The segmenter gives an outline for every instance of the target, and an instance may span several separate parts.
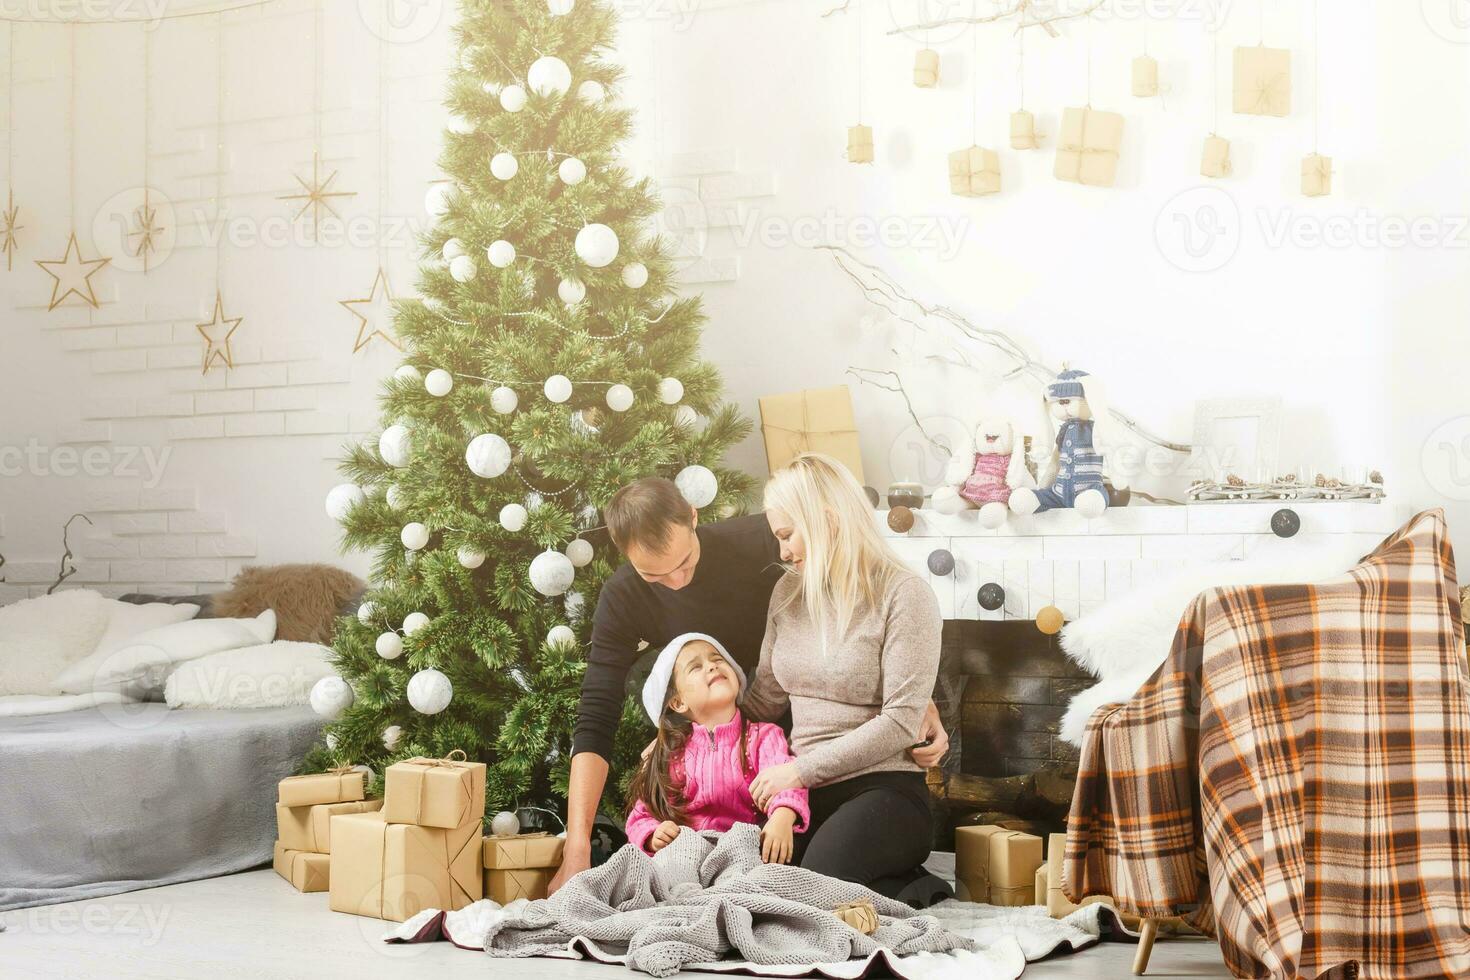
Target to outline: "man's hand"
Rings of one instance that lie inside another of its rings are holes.
[[[580,848],[569,837],[564,847],[561,866],[548,886],[548,895],[555,893],[572,877],[590,867],[590,841],[581,842]]]
[[[929,740],[929,745],[909,750],[909,754],[916,764],[926,769],[936,766],[948,751],[950,739],[942,726],[936,704],[932,700],[927,708],[919,730],[919,740]]]
[[[768,819],[760,832],[762,862],[767,863],[788,864],[794,852],[793,835],[793,828],[797,815],[792,809],[783,806],[778,808]]]
[[[759,772],[750,785],[749,789],[753,800],[762,812],[766,812],[771,799],[785,790],[803,787],[801,776],[794,761],[766,768]]]
[[[655,853],[672,843],[677,837],[680,831],[679,825],[672,821],[666,820],[659,824],[650,838],[649,843],[650,849]]]

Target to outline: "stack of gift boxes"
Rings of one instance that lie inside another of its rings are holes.
[[[277,807],[278,839],[275,846],[275,870],[301,891],[328,891],[332,910],[402,922],[426,908],[456,910],[487,896],[504,905],[518,898],[542,899],[561,859],[563,840],[543,834],[484,837],[486,765],[453,757],[444,759],[411,759],[389,766],[384,775],[384,800],[366,800],[367,776],[361,769],[287,778],[280,783]]]
[[[1046,842],[1046,858],[1043,862],[1043,843],[1040,837],[992,825],[956,828],[956,889],[959,900],[1003,906],[1045,905],[1052,917],[1063,917],[1078,909],[1063,894],[1063,864],[1066,834],[1050,834]],[[1085,898],[1082,905],[1111,901],[1105,896],[1098,895]]]

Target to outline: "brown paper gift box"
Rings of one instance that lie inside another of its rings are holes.
[[[286,848],[280,841],[276,841],[273,850],[273,866],[275,871],[302,893],[327,891],[329,887],[329,855],[307,852]]]
[[[1031,904],[1034,893],[1036,869],[1042,865],[1042,841],[1039,837],[990,825],[957,827],[955,840],[957,891],[961,900],[999,905],[1022,906]]]
[[[930,49],[923,49],[916,53],[913,78],[915,87],[932,88],[938,84],[940,75],[940,57],[937,51]]]
[[[1046,905],[1048,900],[1049,878],[1047,865],[1043,864],[1036,871],[1033,887],[1034,905]]]
[[[1292,90],[1290,50],[1255,46],[1234,48],[1233,57],[1233,112],[1240,114],[1251,114],[1284,117],[1290,114]]]
[[[1091,186],[1111,187],[1115,181],[1124,120],[1120,114],[1083,108],[1064,108],[1054,169],[1056,179]]]
[[[814,451],[829,454],[846,465],[860,483],[865,482],[850,393],[846,385],[766,397],[758,399],[769,472],[774,473],[801,452]]]
[[[489,870],[558,868],[562,862],[564,839],[543,833],[506,836],[488,836],[483,839],[483,866]]]
[[[427,907],[455,911],[483,897],[481,869],[481,829],[476,821],[455,830],[385,822],[383,811],[333,816],[330,868],[330,906],[331,910],[401,922]]]
[[[1213,134],[1204,139],[1200,172],[1202,176],[1214,178],[1226,177],[1232,173],[1229,141]]]
[[[1131,66],[1131,94],[1136,97],[1152,97],[1159,95],[1158,64],[1157,60],[1147,55],[1141,55],[1133,59]]]
[[[1025,110],[1017,110],[1010,115],[1010,145],[1012,149],[1021,150],[1036,149],[1039,144],[1039,137],[1036,131],[1034,114]]]
[[[1330,195],[1332,186],[1332,159],[1315,153],[1303,157],[1301,165],[1301,188],[1303,195],[1311,197]]]
[[[949,172],[951,192],[959,196],[976,197],[996,193],[1000,190],[1001,184],[998,155],[993,151],[977,145],[949,153]]]
[[[292,850],[326,854],[330,852],[330,817],[339,814],[377,811],[383,805],[381,800],[363,800],[349,802],[292,807],[276,803],[276,814],[279,840],[285,848]]]
[[[484,875],[484,896],[502,905],[506,905],[518,899],[534,900],[547,898],[549,885],[556,869],[548,868],[534,869],[513,869],[485,870]]]
[[[361,770],[344,768],[324,773],[287,777],[278,784],[278,803],[291,807],[364,800],[365,796],[367,774]]]
[[[469,823],[480,824],[484,818],[486,767],[485,763],[437,759],[415,758],[390,765],[385,772],[383,814],[389,824],[415,824],[420,826],[453,829]]]
[[[1099,895],[1089,896],[1078,906],[1067,899],[1063,891],[1063,871],[1066,834],[1050,834],[1047,843],[1047,863],[1042,867],[1046,880],[1046,890],[1043,902],[1047,907],[1049,914],[1056,918],[1064,917],[1082,906],[1099,903],[1112,903],[1108,896]]]
[[[863,125],[855,125],[848,129],[847,160],[852,163],[872,163],[874,159],[873,131],[870,127]]]

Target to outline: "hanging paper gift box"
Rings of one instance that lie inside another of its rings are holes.
[[[758,401],[769,472],[775,473],[801,452],[816,451],[835,457],[851,471],[860,484],[865,482],[850,393],[846,386],[762,397]]]
[[[273,869],[301,893],[326,891],[329,887],[329,855],[302,851],[287,848],[279,841],[275,841],[273,851]]]
[[[1330,195],[1332,187],[1332,158],[1310,153],[1302,159],[1301,170],[1301,188],[1303,195],[1311,197]]]
[[[1136,97],[1151,97],[1159,95],[1158,62],[1149,55],[1140,55],[1132,61],[1132,70],[1131,87],[1132,95]]]
[[[997,193],[1001,185],[998,156],[994,151],[977,146],[949,153],[949,171],[951,192],[959,196],[976,197]]]
[[[1289,49],[1278,49],[1256,46],[1235,48],[1233,56],[1233,112],[1241,114],[1251,114],[1284,117],[1290,113],[1292,89],[1290,54]]]
[[[373,812],[384,806],[381,800],[363,800],[348,802],[291,807],[278,803],[276,809],[279,842],[288,850],[325,854],[330,852],[330,823],[333,816],[345,813]]]
[[[1036,149],[1039,145],[1040,135],[1036,132],[1035,119],[1032,113],[1025,110],[1019,110],[1010,114],[1010,148],[1019,150]]]
[[[1229,141],[1213,134],[1204,139],[1200,174],[1206,177],[1219,178],[1228,176],[1232,171]]]
[[[390,765],[385,772],[383,814],[389,824],[406,824],[453,829],[472,823],[480,826],[484,816],[486,767],[484,763],[465,761],[463,751],[456,750],[450,757],[442,759],[414,758]]]
[[[925,88],[933,88],[938,84],[940,71],[940,57],[938,52],[930,49],[924,49],[917,52],[914,68],[913,80],[916,87]]]
[[[401,922],[427,908],[457,910],[482,898],[481,852],[482,834],[478,821],[454,829],[387,823],[382,811],[333,816],[330,864],[330,906],[331,910]]]
[[[848,129],[847,160],[852,163],[872,163],[874,159],[873,133],[871,127],[863,125],[856,125]]]
[[[278,784],[278,803],[291,807],[364,800],[366,794],[366,771],[349,767],[340,767],[325,773],[287,777]]]
[[[1124,120],[1120,114],[1084,108],[1064,108],[1054,169],[1056,179],[1092,186],[1111,187],[1115,181]]]

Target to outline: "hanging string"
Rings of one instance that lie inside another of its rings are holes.
[[[1026,32],[1023,30],[1018,32],[1018,67],[1017,72],[1019,83],[1019,108],[1025,110],[1025,85],[1026,79],[1024,61],[1024,43]]]
[[[1313,67],[1312,81],[1313,99],[1312,109],[1313,129],[1313,154],[1317,155],[1319,148],[1319,143],[1318,73],[1320,53],[1320,30],[1318,18],[1318,0],[1313,0],[1312,10],[1313,32],[1313,53],[1312,57]]]
[[[69,128],[69,218],[74,232],[76,220],[76,141],[77,127],[76,123],[77,107],[76,93],[77,89],[77,56],[76,33],[74,29],[68,29],[69,62],[69,108],[68,112]]]
[[[216,88],[216,148],[214,214],[217,223],[223,220],[224,177],[225,169],[224,142],[224,111],[226,67],[226,47],[223,11],[217,15],[216,44],[217,83]],[[216,297],[222,289],[222,254],[225,237],[221,235],[215,245],[215,275]]]
[[[857,100],[858,104],[857,108],[858,124],[861,125],[863,121],[863,32],[864,24],[862,0],[855,0],[857,7],[856,28],[858,36],[857,41]]]
[[[1087,94],[1086,105],[1091,109],[1091,85],[1093,69],[1092,62],[1092,20],[1089,15],[1086,19],[1086,73],[1086,90]]]
[[[1264,28],[1265,26],[1265,4],[1266,0],[1259,0],[1258,8],[1260,44],[1264,46],[1265,38]]]
[[[12,23],[7,29],[7,112],[6,116],[7,134],[7,185],[13,191],[15,125],[14,110],[15,66],[14,49],[14,35],[17,28]]]
[[[152,31],[144,31],[143,115],[143,192],[144,198],[140,224],[143,235],[139,245],[145,276],[149,270],[149,253],[152,249],[149,229],[153,228],[151,209],[150,156],[151,136],[151,51]]]
[[[321,142],[321,123],[323,80],[322,36],[323,30],[323,9],[320,0],[314,0],[313,7],[313,143],[314,150],[319,150]]]
[[[384,214],[389,185],[388,172],[390,155],[389,130],[389,104],[386,92],[386,78],[389,68],[389,53],[386,32],[380,32],[378,44],[378,109],[379,177],[376,207],[376,231],[378,243],[378,262],[380,269],[385,265]]]
[[[1212,135],[1218,135],[1219,101],[1220,76],[1219,61],[1219,52],[1220,44],[1219,39],[1212,31],[1209,35],[1212,46],[1213,74],[1212,87]]]
[[[971,90],[972,114],[972,145],[978,145],[978,114],[979,50],[979,31],[975,25],[971,25],[970,30],[972,37]]]

